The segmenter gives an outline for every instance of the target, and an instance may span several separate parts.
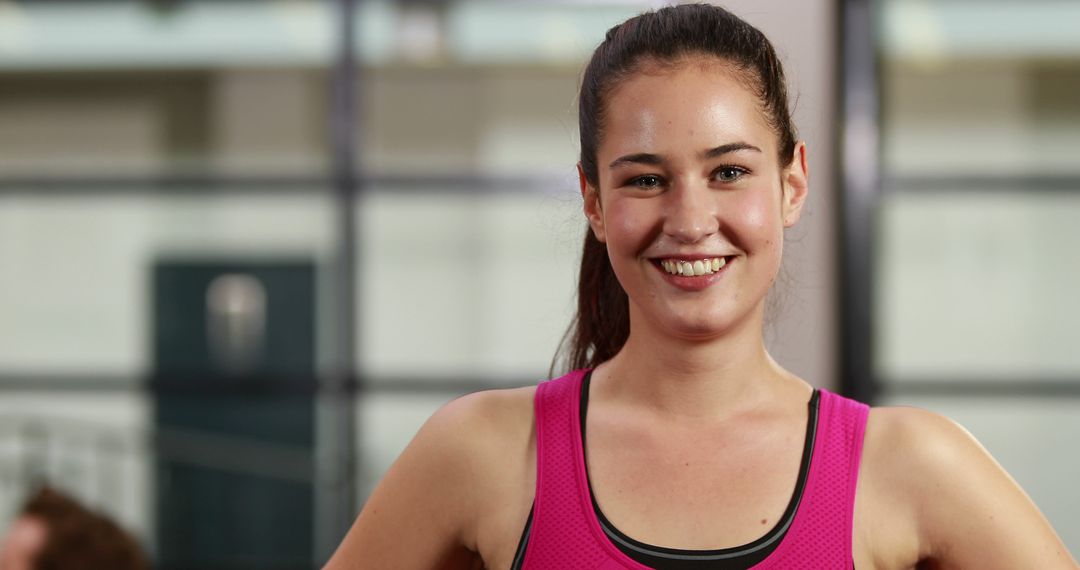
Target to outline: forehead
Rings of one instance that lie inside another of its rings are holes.
[[[657,151],[682,144],[693,146],[698,150],[738,140],[754,144],[763,150],[776,148],[775,136],[767,121],[762,104],[745,72],[739,71],[730,64],[714,58],[696,58],[672,63],[651,62],[618,83],[605,99],[604,129],[599,151],[616,153],[631,147],[639,151],[644,147]]]

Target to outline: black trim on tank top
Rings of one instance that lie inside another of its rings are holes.
[[[778,547],[794,519],[804,491],[816,436],[820,393],[815,389],[808,403],[808,417],[800,468],[794,492],[783,514],[773,528],[760,538],[741,546],[709,550],[693,550],[669,548],[651,545],[634,539],[621,532],[605,517],[598,504],[593,493],[586,462],[586,477],[593,508],[602,529],[611,542],[627,556],[642,564],[658,570],[746,570],[764,560]],[[591,370],[585,374],[581,384],[580,409],[580,428],[583,454],[585,450],[586,421],[591,375]],[[530,533],[535,506],[535,501],[520,538],[511,570],[521,570]]]
[[[516,550],[515,556],[512,563],[511,570],[520,570],[523,563],[527,544],[531,529],[535,507],[535,500],[534,505],[530,509],[530,511]]]

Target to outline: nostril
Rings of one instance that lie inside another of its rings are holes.
[[[714,216],[705,217],[701,216],[672,216],[667,219],[664,228],[664,233],[684,243],[694,243],[709,235],[716,233],[719,229],[719,222]]]

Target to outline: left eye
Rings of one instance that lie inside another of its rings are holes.
[[[722,167],[716,170],[714,174],[714,178],[722,182],[731,182],[736,180],[746,173],[745,170],[738,167],[730,166]]]
[[[662,181],[658,176],[652,175],[642,175],[630,181],[631,185],[646,189],[657,188],[662,185]]]

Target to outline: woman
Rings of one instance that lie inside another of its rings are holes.
[[[780,265],[784,229],[796,224],[808,192],[805,144],[795,139],[780,62],[762,33],[718,7],[685,5],[640,15],[610,30],[586,70],[580,94],[581,188],[588,225],[579,284],[579,308],[569,360],[576,371],[536,387],[472,394],[446,405],[429,420],[376,489],[328,568],[852,568],[1076,568],[1076,564],[1035,506],[970,435],[947,419],[916,409],[873,409],[808,385],[772,360],[763,346],[763,303]]]

